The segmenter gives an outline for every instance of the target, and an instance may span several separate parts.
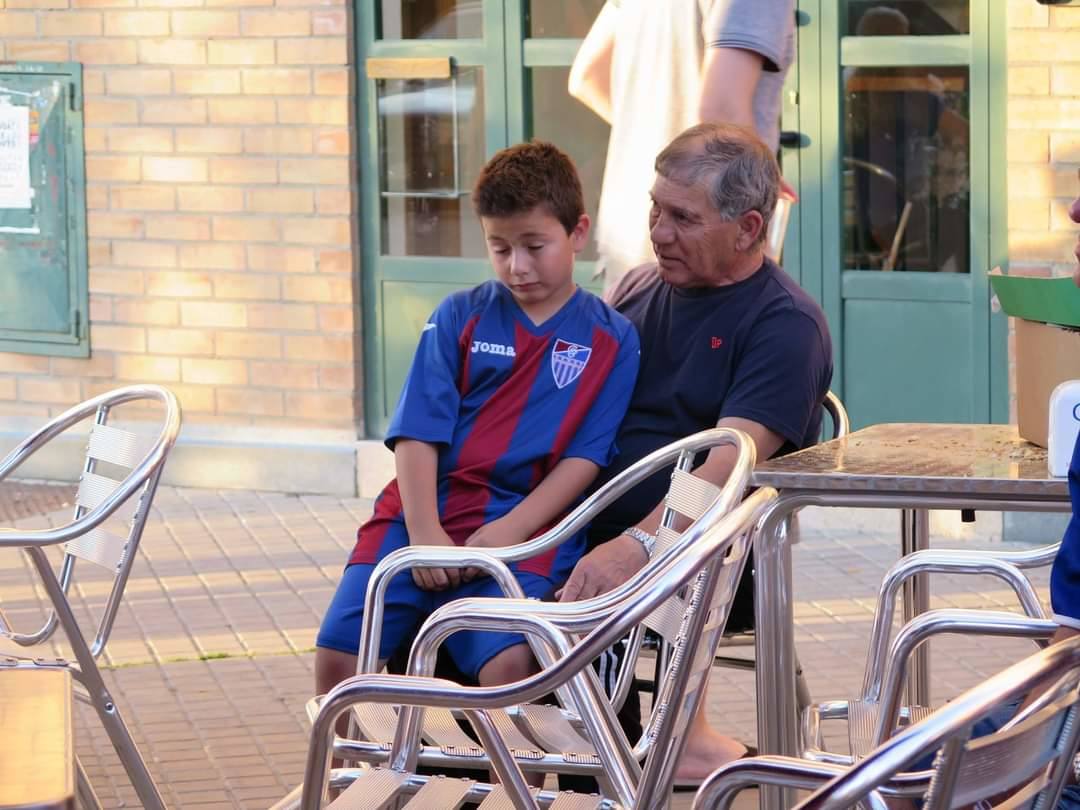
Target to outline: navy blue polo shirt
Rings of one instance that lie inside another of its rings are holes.
[[[1061,547],[1053,565],[1051,577],[1051,601],[1054,620],[1061,624],[1080,630],[1080,436],[1078,436],[1068,474],[1068,484],[1072,508],[1072,517],[1062,541]]]

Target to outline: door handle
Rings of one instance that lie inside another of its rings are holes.
[[[780,146],[787,148],[803,148],[809,145],[809,138],[804,134],[798,131],[790,130],[785,130],[780,132],[779,142]]]

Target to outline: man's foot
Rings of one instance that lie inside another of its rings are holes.
[[[675,784],[698,784],[719,767],[747,755],[747,746],[710,728],[699,733],[695,733],[690,736],[675,773]]]

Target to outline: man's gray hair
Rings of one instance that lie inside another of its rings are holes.
[[[751,210],[758,212],[764,221],[757,245],[764,241],[777,201],[780,179],[780,171],[775,157],[765,143],[749,128],[730,124],[700,124],[686,130],[676,137],[656,158],[655,169],[660,176],[682,185],[706,183],[709,201],[725,220],[732,221]]]

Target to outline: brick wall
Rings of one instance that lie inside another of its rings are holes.
[[[182,399],[186,423],[351,429],[360,420],[353,345],[354,328],[352,218],[354,168],[350,152],[350,46],[348,7],[343,0],[0,0],[0,59],[19,61],[76,61],[84,64],[91,358],[83,360],[0,353],[0,416],[51,414],[79,399],[129,381],[166,383]]]
[[[1076,227],[1067,217],[1067,207],[1080,191],[1077,173],[1080,163],[1080,7],[1048,8],[1030,0],[1008,0],[1008,90],[1007,113],[1009,257],[1010,272],[1039,276],[1068,275],[1073,271]],[[1013,337],[1010,333],[1010,392],[1015,392]],[[1015,421],[1015,400],[1010,408]]]

